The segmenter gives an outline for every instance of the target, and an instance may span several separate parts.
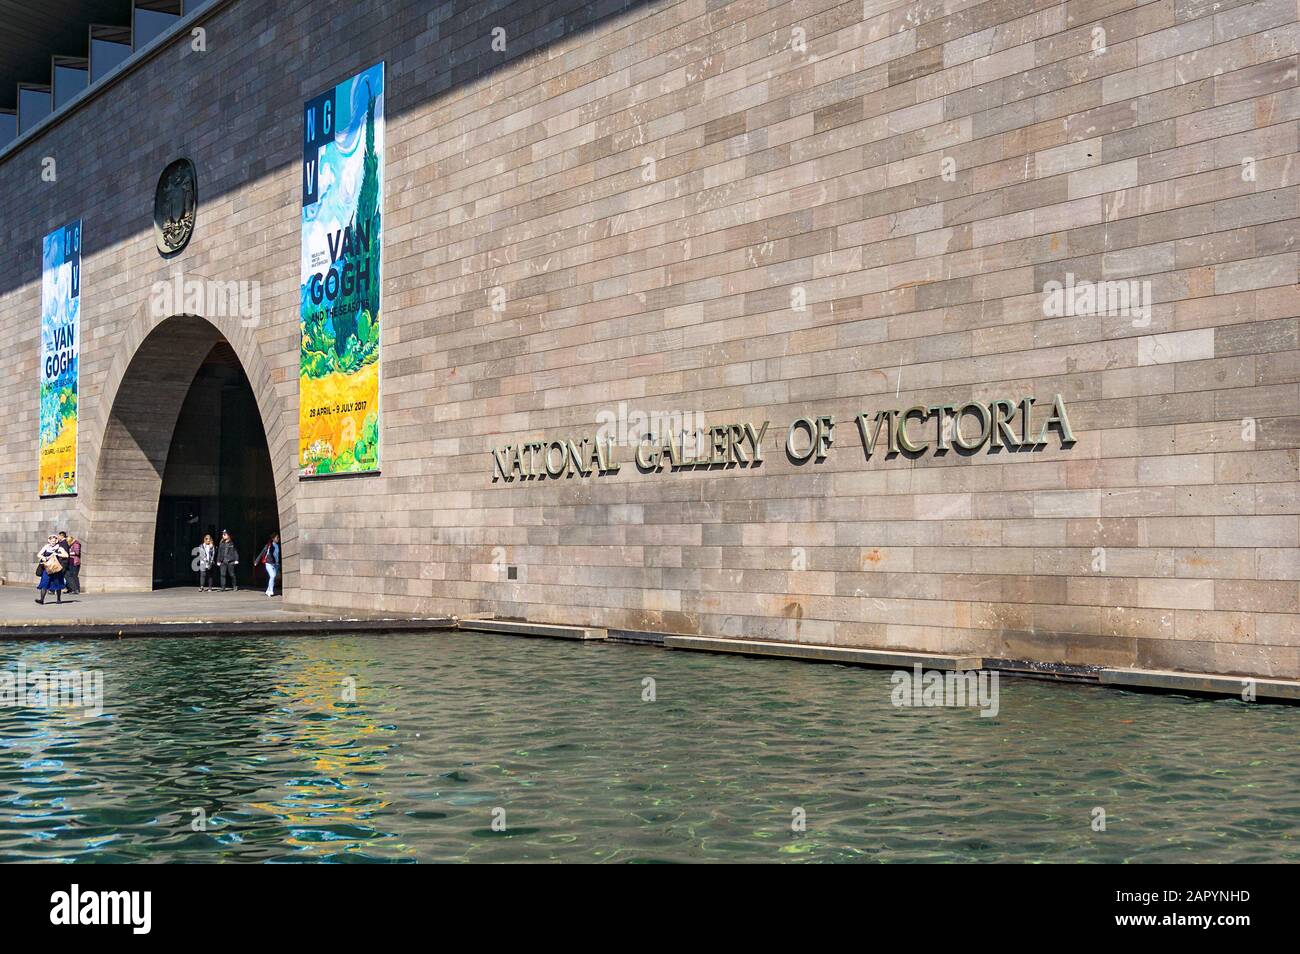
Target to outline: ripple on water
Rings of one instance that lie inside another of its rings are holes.
[[[972,710],[895,709],[889,672],[472,634],[264,639],[206,638],[0,645],[0,667],[103,669],[106,708],[96,717],[55,710],[0,708],[0,860],[492,861],[569,860],[639,863],[698,861],[1300,861],[1300,776],[1295,739],[1300,710],[1003,679],[998,718],[982,719]],[[657,702],[641,701],[645,676],[654,676]],[[1106,832],[1092,832],[1092,812],[1106,810]],[[356,701],[343,699],[348,677],[356,681]]]

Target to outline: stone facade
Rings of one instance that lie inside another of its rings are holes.
[[[90,589],[147,586],[161,461],[189,378],[217,334],[230,340],[256,392],[275,468],[290,600],[318,606],[510,616],[624,629],[973,653],[1012,659],[1300,676],[1300,396],[1296,0],[930,0],[664,0],[648,3],[235,0],[204,20],[206,53],[185,35],[0,161],[0,206],[9,264],[0,280],[0,567],[9,582],[27,583],[32,552],[53,524],[83,529]],[[301,105],[305,99],[382,58],[388,67],[381,476],[300,482],[296,469]],[[638,414],[715,423],[770,420],[762,465],[538,480],[493,480],[494,447],[580,435]],[[40,501],[35,477],[41,235],[78,216],[84,220],[79,497]],[[1063,395],[1077,439],[1010,453],[864,455],[853,420],[863,410]],[[165,319],[150,313],[150,288],[179,270],[187,277],[260,282],[260,321]],[[182,154],[199,170],[199,225],[186,251],[166,262],[153,247],[152,194],[160,170]],[[1049,287],[1127,281],[1150,308],[1051,314]],[[800,416],[834,415],[834,446],[824,460],[793,463],[784,453],[786,425]],[[57,182],[41,181],[44,157],[56,159]]]

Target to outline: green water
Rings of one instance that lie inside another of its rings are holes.
[[[466,633],[324,638],[191,638],[0,645],[0,668],[102,669],[105,711],[89,717],[58,709],[0,708],[0,861],[361,861],[1248,861],[1300,860],[1300,709],[1002,679],[999,716],[983,719],[972,709],[900,709],[890,704],[890,672]],[[1093,831],[1093,809],[1106,811],[1106,831]],[[643,701],[645,676],[654,678],[656,701]],[[347,679],[355,679],[356,702],[343,701]],[[193,831],[197,808],[207,816],[207,831]],[[806,816],[806,831],[791,830],[798,809]]]

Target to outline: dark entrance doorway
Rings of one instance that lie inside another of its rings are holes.
[[[239,585],[253,585],[253,562],[269,534],[278,529],[278,512],[271,462],[261,418],[251,386],[230,344],[223,340],[213,346],[199,368],[184,400],[171,440],[163,475],[154,541],[153,588],[197,584],[193,552],[208,532],[216,542],[222,529],[230,530],[240,552]],[[264,588],[266,578],[259,573],[257,584]]]

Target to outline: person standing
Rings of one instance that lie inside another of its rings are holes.
[[[35,601],[43,606],[47,592],[55,592],[56,602],[61,603],[62,592],[65,587],[64,573],[68,558],[67,550],[60,546],[57,535],[51,534],[47,539],[46,545],[37,552],[37,569],[40,579],[37,587],[40,595]]]
[[[236,574],[239,561],[239,553],[229,531],[223,530],[217,547],[216,558],[222,592],[226,591],[226,581],[229,574],[232,591],[238,591],[237,578]]]
[[[279,537],[278,532],[274,532],[271,536],[259,555],[255,565],[260,564],[264,567],[268,576],[268,584],[265,596],[274,597],[275,582],[279,572],[281,559]]]
[[[66,534],[67,541],[66,546],[69,558],[65,571],[65,578],[67,585],[67,591],[69,595],[77,595],[81,593],[79,577],[81,564],[82,548],[82,542],[72,534]]]
[[[216,559],[216,548],[210,534],[204,534],[203,539],[196,553],[196,566],[199,576],[199,592],[210,592],[212,588],[213,569]]]

